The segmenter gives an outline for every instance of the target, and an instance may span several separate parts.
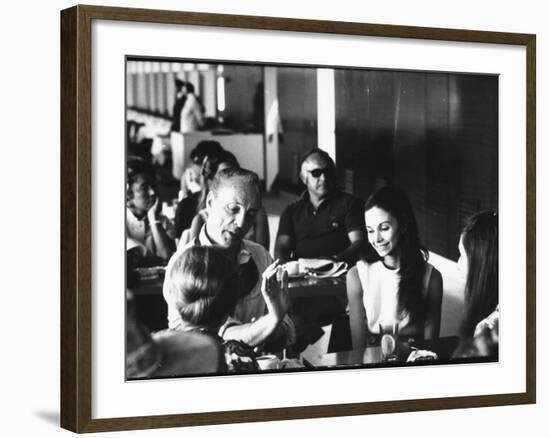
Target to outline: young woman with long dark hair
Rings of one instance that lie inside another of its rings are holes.
[[[465,302],[466,308],[461,333],[463,337],[472,337],[481,331],[482,326],[494,327],[498,322],[498,218],[496,212],[486,211],[475,214],[469,218],[462,232],[458,246],[460,255],[458,267],[466,278],[465,293]]]
[[[428,252],[420,242],[417,225],[413,210],[406,194],[395,187],[383,187],[370,196],[365,206],[365,218],[368,240],[378,258],[373,261],[361,260],[349,272],[347,278],[347,290],[350,313],[350,324],[353,348],[362,348],[374,342],[380,332],[379,327],[381,323],[390,321],[398,325],[399,335],[409,338],[430,339],[439,337],[441,315],[442,285],[441,274],[427,262]]]

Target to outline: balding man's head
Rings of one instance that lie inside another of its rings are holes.
[[[212,182],[206,203],[208,214],[206,225],[206,230],[210,238],[214,240],[218,245],[227,246],[234,246],[240,244],[242,240],[254,222],[261,205],[260,183],[258,177],[255,173],[245,169],[228,168],[219,172]]]
[[[249,170],[235,167],[227,168],[220,171],[214,177],[210,186],[210,191],[216,193],[225,186],[244,185],[256,189],[259,193],[260,189],[260,182],[257,174]]]

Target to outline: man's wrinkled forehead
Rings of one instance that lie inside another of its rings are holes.
[[[261,195],[257,185],[242,178],[231,178],[223,181],[222,183],[218,188],[215,194],[215,199],[218,199],[224,202],[236,202],[252,209],[256,209],[260,208],[261,202]]]

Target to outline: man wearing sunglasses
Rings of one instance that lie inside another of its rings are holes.
[[[329,155],[323,150],[315,149],[305,155],[301,165],[300,177],[306,189],[298,201],[286,207],[281,216],[275,247],[275,257],[284,262],[292,259],[305,258],[331,258],[338,261],[345,261],[351,264],[355,263],[366,235],[363,217],[363,202],[359,198],[341,191],[336,186],[335,164]],[[320,296],[294,299],[292,306],[292,314],[296,329],[296,339],[295,350],[299,352],[317,341],[323,334],[322,326],[331,323],[345,313],[346,301],[334,296]]]
[[[350,263],[354,263],[365,235],[363,215],[363,202],[359,198],[341,191],[336,187],[335,165],[332,159],[324,150],[314,149],[304,156],[301,166],[300,177],[306,189],[298,201],[286,207],[281,216],[275,248],[275,257],[283,261],[301,258],[329,258]]]

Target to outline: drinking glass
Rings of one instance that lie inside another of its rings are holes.
[[[382,357],[384,361],[397,361],[397,352],[398,332],[399,326],[397,321],[379,321],[380,338],[380,344],[382,352]]]

